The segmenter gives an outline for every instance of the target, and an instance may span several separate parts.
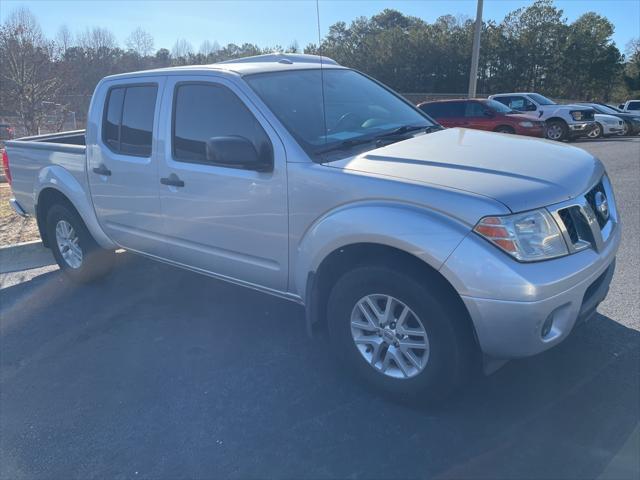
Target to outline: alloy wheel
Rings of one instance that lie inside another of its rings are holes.
[[[557,124],[551,124],[547,129],[547,135],[549,139],[554,140],[558,140],[562,138],[563,132],[561,125]]]
[[[372,294],[364,297],[358,301],[352,311],[351,318],[351,332],[354,343],[361,355],[372,367],[385,376],[401,379],[411,378],[423,371],[428,361],[430,348],[427,333],[420,318],[405,304],[393,296],[382,294]]]
[[[56,241],[60,254],[68,266],[74,269],[77,269],[81,267],[83,259],[83,252],[79,245],[79,237],[70,223],[65,220],[59,220],[56,225],[55,231],[56,237]]]
[[[588,137],[593,139],[598,138],[602,135],[602,127],[598,124],[596,124],[594,129],[590,131],[587,135]]]

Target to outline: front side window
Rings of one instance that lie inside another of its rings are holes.
[[[187,83],[177,86],[174,95],[174,113],[172,146],[174,159],[178,161],[197,163],[212,163],[207,160],[207,143],[211,138],[235,136],[247,138],[253,145],[260,158],[271,158],[272,147],[269,138],[258,121],[245,105],[234,93],[224,86],[212,84]]]
[[[484,100],[484,105],[494,111],[499,113],[503,113],[507,114],[510,113],[514,113],[512,109],[507,106],[499,101],[493,100],[486,100],[485,102]]]
[[[246,81],[311,157],[348,142],[357,142],[393,131],[401,127],[426,127],[435,125],[421,111],[371,79],[353,70],[352,69],[312,69],[262,73],[243,76]]]
[[[135,86],[117,87],[110,90],[107,97],[105,114],[103,120],[102,134],[104,143],[114,152],[126,155],[147,157],[151,155],[153,125],[157,93],[157,85],[137,85]]]

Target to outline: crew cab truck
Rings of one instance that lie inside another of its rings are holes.
[[[546,134],[549,139],[558,141],[571,140],[589,135],[593,130],[597,129],[597,124],[594,120],[594,110],[586,106],[572,105],[560,105],[538,93],[526,92],[524,93],[509,93],[492,95],[488,98],[495,100],[514,110],[535,115],[541,120],[546,122]]]
[[[336,356],[366,380],[391,393],[439,398],[461,383],[475,364],[488,370],[509,359],[537,354],[563,341],[577,324],[591,316],[608,291],[621,232],[613,191],[602,163],[584,150],[544,140],[456,128],[444,130],[427,115],[375,80],[325,58],[301,55],[271,55],[206,66],[172,68],[111,76],[99,82],[91,102],[86,131],[8,141],[5,161],[11,176],[15,210],[36,217],[44,244],[51,248],[62,271],[78,281],[90,281],[110,271],[116,247],[129,250],[170,264],[304,304],[309,331],[327,325]]]

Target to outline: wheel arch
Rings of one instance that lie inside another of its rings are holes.
[[[34,190],[36,220],[44,246],[49,246],[49,240],[46,233],[46,215],[51,206],[57,203],[62,203],[68,205],[78,214],[93,237],[102,248],[109,249],[117,248],[115,244],[106,236],[99,224],[90,199],[85,189],[71,173],[62,167],[54,165],[45,168],[39,172],[38,181]]]
[[[404,250],[387,245],[375,243],[355,243],[337,248],[324,258],[317,270],[309,274],[305,296],[307,328],[310,334],[316,330],[323,330],[326,326],[326,311],[327,303],[332,287],[341,275],[354,268],[365,265],[378,265],[391,266],[407,273],[414,278],[429,284],[429,288],[436,290],[439,297],[454,309],[456,321],[454,327],[458,328],[473,346],[475,354],[480,355],[480,348],[475,329],[470,315],[463,301],[455,289],[439,271],[415,255]]]
[[[506,124],[500,124],[494,128],[493,131],[496,132],[501,129],[506,129],[510,131],[515,133],[516,130],[515,129],[512,125]]]

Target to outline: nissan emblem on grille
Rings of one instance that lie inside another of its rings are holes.
[[[594,200],[596,209],[598,213],[604,220],[608,220],[609,216],[609,211],[608,202],[606,197],[604,193],[598,190],[595,195]]]

